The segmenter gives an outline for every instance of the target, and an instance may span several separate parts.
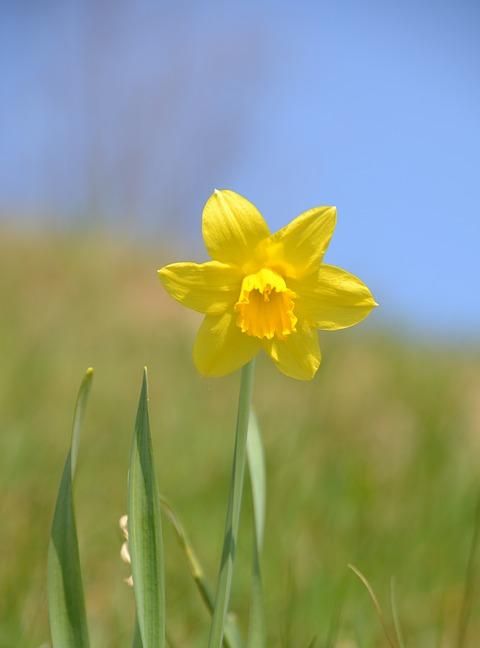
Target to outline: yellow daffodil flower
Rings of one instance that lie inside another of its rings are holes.
[[[257,208],[241,195],[229,190],[216,190],[204,206],[202,229],[207,250],[213,260],[200,264],[187,262],[168,265],[158,271],[162,283],[171,296],[184,305],[205,315],[194,345],[194,361],[199,372],[207,376],[222,376],[242,367],[262,349],[268,354],[280,371],[293,378],[307,380],[313,378],[320,364],[321,358],[316,329],[337,330],[357,324],[377,305],[370,291],[362,281],[345,270],[322,262],[336,224],[336,208],[327,206],[313,208],[303,213],[273,235]]]

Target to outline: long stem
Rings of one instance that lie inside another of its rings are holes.
[[[224,627],[229,605],[233,570],[241,507],[246,458],[246,445],[248,432],[254,372],[254,359],[242,368],[237,420],[235,444],[228,507],[225,528],[224,542],[217,586],[215,605],[209,639],[209,648],[221,648],[224,634]]]

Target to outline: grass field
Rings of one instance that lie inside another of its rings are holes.
[[[149,367],[152,429],[160,487],[178,511],[213,583],[221,546],[236,410],[238,376],[206,381],[195,373],[190,354],[197,318],[169,300],[156,279],[155,269],[166,260],[165,254],[93,236],[1,232],[0,243],[2,263],[0,409],[1,415],[0,648],[38,648],[49,644],[46,598],[46,555],[53,505],[69,440],[72,411],[79,383],[87,366],[95,367],[95,378],[80,451],[76,503],[92,648],[129,647],[133,612],[132,592],[123,582],[129,571],[118,558],[121,541],[117,520],[126,509],[126,479],[130,443],[143,366]],[[361,326],[358,330],[321,335],[324,362],[314,382],[300,384],[281,375],[265,360],[259,361],[254,399],[266,445],[269,495],[264,558],[264,572],[270,647],[306,648],[316,634],[319,648],[329,646],[328,636],[338,621],[337,648],[386,646],[386,641],[367,592],[346,564],[353,563],[367,575],[390,619],[389,593],[391,577],[395,579],[398,608],[407,647],[459,647],[458,633],[476,506],[480,491],[480,357],[477,350],[420,344]],[[165,526],[169,632],[177,648],[205,646],[209,620],[190,578],[185,559],[170,528]],[[232,602],[243,623],[247,618],[251,532],[249,515],[244,514]],[[480,587],[472,593],[470,622],[464,647],[480,646]],[[469,574],[476,578],[475,560]]]

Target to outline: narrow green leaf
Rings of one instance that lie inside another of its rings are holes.
[[[79,390],[74,414],[71,446],[65,463],[57,498],[50,539],[48,555],[48,568],[47,585],[50,628],[53,648],[88,648],[89,640],[83,589],[73,496],[73,481],[77,462],[80,434],[94,371],[90,368],[86,373]]]
[[[257,418],[255,413],[252,409],[249,422],[249,426],[247,442],[247,454],[251,485],[256,538],[259,551],[262,551],[265,523],[266,499],[266,479],[265,458],[263,444]]]
[[[135,618],[134,636],[133,637],[132,648],[143,648],[143,646],[140,633],[140,629],[139,627],[137,618]]]
[[[165,603],[163,549],[160,508],[153,456],[149,422],[147,373],[145,368],[132,443],[128,487],[128,520],[129,544],[138,624],[143,648],[165,648]]]
[[[248,639],[247,644],[248,648],[264,648],[266,644],[266,636],[264,606],[260,559],[263,543],[265,522],[266,494],[265,459],[263,445],[256,415],[252,409],[250,417],[247,444],[247,454],[252,496],[254,523],[252,579],[251,600]]]
[[[231,586],[235,558],[243,490],[244,477],[246,458],[246,447],[249,423],[255,361],[253,360],[242,368],[233,463],[228,506],[226,518],[223,548],[219,572],[213,617],[208,644],[209,648],[221,648],[223,640],[225,623],[230,602]]]
[[[166,498],[160,496],[160,503],[164,514],[171,524],[176,534],[178,541],[186,556],[192,577],[196,585],[202,599],[209,612],[213,615],[214,603],[211,588],[205,576],[204,570],[187,535],[185,530],[178,516],[171,505]],[[224,644],[228,648],[243,648],[243,643],[236,619],[233,614],[226,614]]]

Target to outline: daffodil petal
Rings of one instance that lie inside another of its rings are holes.
[[[250,260],[253,252],[258,243],[270,235],[267,224],[256,207],[244,197],[230,190],[216,190],[208,200],[204,208],[202,227],[205,244],[210,255],[213,259],[223,262],[241,265]]]
[[[265,350],[280,371],[290,377],[300,380],[311,380],[320,366],[321,356],[318,340],[318,334],[316,330],[304,325],[298,327],[297,331],[289,335],[283,340],[274,339],[266,341],[263,344]]]
[[[207,315],[204,320],[198,332],[193,351],[194,362],[199,372],[206,376],[222,376],[235,371],[251,360],[261,347],[260,342],[257,338],[251,337],[241,332],[235,321],[235,314],[229,311],[221,315]]]
[[[287,225],[272,236],[265,247],[270,264],[277,264],[286,276],[295,277],[300,277],[311,272],[318,267],[321,263],[330,241],[336,225],[336,208],[331,206],[325,206],[311,209],[301,214]]]
[[[298,298],[295,309],[299,316],[311,325],[324,330],[337,330],[352,326],[363,320],[377,304],[367,286],[358,278],[352,274],[340,268],[326,264],[322,264],[318,272],[302,281],[290,281],[289,285],[297,293]]]
[[[241,276],[237,268],[215,261],[199,264],[187,262],[168,265],[158,271],[159,277],[167,291],[172,297],[184,305],[199,312],[211,314],[216,313],[222,313],[234,305],[240,293],[241,283]]]

